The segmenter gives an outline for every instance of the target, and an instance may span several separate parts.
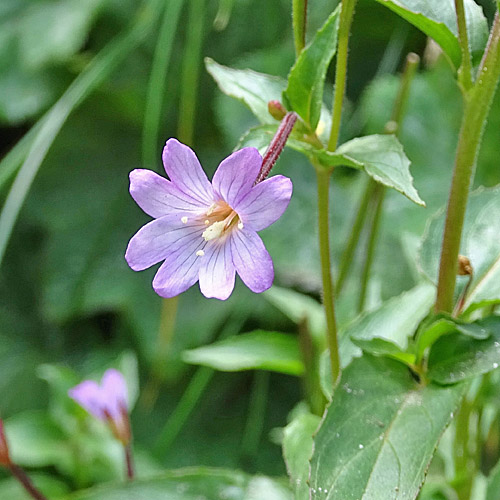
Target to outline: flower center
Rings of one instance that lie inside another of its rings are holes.
[[[209,241],[220,237],[231,227],[237,224],[241,230],[242,226],[241,222],[238,223],[239,217],[237,213],[225,202],[221,200],[213,204],[206,213],[205,224],[208,228],[201,234],[205,241]]]

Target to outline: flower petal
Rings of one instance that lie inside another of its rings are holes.
[[[246,196],[239,201],[236,205],[232,207],[238,214],[245,227],[255,231],[259,231],[267,227],[279,219],[286,209],[290,201],[293,189],[291,179],[278,175],[261,182],[254,186]]]
[[[241,230],[234,230],[232,234],[231,243],[232,258],[237,272],[247,287],[255,293],[259,293],[264,291],[271,287],[274,277],[274,270],[272,260],[261,239],[254,231],[245,229]]]
[[[171,182],[152,171],[144,169],[135,169],[130,174],[130,192],[132,197],[143,211],[154,218],[158,218],[174,212],[199,213],[206,211],[207,204],[191,197],[180,190]]]
[[[105,406],[100,387],[95,381],[86,380],[68,391],[69,396],[92,415],[105,421],[106,417],[104,410]]]
[[[207,207],[211,206],[214,201],[213,189],[194,152],[187,146],[179,142],[175,139],[169,139],[163,151],[163,161],[165,170],[170,179],[175,185],[179,189],[194,199],[198,202],[203,204]]]
[[[217,170],[214,175],[212,183],[213,187],[217,194],[233,208],[251,189],[261,168],[262,158],[257,149],[251,147],[247,147],[235,152],[221,162]]]
[[[141,228],[131,239],[128,245],[125,256],[126,261],[133,270],[138,271],[143,270],[165,259],[173,250],[173,245],[177,248],[193,238],[203,241],[201,235],[205,227],[201,222],[188,220],[186,224],[182,223],[180,215],[176,214],[172,214],[152,221]]]
[[[203,295],[208,298],[216,298],[222,300],[226,300],[230,295],[234,289],[235,275],[235,270],[231,256],[231,246],[228,239],[224,242],[217,241],[207,245],[204,250],[205,254],[201,259],[201,263],[199,275],[200,289]]]
[[[203,228],[199,228],[198,232],[173,244],[169,250],[169,254],[165,257],[165,261],[160,267],[153,280],[153,287],[157,294],[165,298],[170,298],[180,294],[193,285],[198,279],[201,258],[195,253],[205,247],[206,241],[200,236]]]
[[[106,408],[112,418],[117,419],[121,418],[122,414],[122,409],[128,410],[128,393],[126,383],[123,375],[118,370],[112,369],[108,369],[104,374],[101,381],[101,389],[102,397],[105,402]]]

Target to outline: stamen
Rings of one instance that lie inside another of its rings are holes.
[[[183,224],[187,224],[188,220],[188,217],[187,216],[183,216],[181,219],[181,221]]]
[[[226,225],[225,221],[218,221],[216,222],[215,222],[211,225],[202,233],[202,237],[207,241],[217,238],[221,235],[224,230]]]
[[[238,227],[241,231],[244,227],[244,226],[242,222],[241,221],[238,223]]]
[[[210,223],[210,222],[208,219],[204,221],[204,224],[208,226]]]
[[[201,257],[205,255],[205,252],[202,250],[198,250],[196,253],[197,256]]]

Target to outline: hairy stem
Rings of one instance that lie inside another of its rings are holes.
[[[342,4],[339,22],[338,41],[338,46],[336,63],[335,86],[335,90],[332,114],[332,123],[328,147],[328,151],[334,151],[337,147],[341,121],[347,74],[348,42],[356,0],[342,0]]]
[[[468,92],[473,85],[472,76],[472,70],[471,57],[467,30],[465,13],[463,0],[455,0],[455,6],[459,37],[459,42],[461,47],[462,57],[461,65],[458,71],[458,79],[464,91]]]
[[[478,153],[484,128],[500,74],[500,18],[497,11],[488,43],[479,69],[477,81],[470,91],[465,107],[458,143],[454,171],[448,203],[440,262],[437,296],[435,307],[436,312],[452,312],[459,250],[469,191],[473,178]]]
[[[323,302],[326,316],[327,336],[330,358],[333,383],[335,388],[340,377],[340,363],[338,349],[338,338],[335,314],[334,301],[334,292],[331,271],[330,246],[329,235],[329,183],[331,171],[325,169],[321,166],[316,166],[318,194],[318,224],[320,255],[322,276],[323,292]]]
[[[294,37],[295,48],[297,57],[303,49],[305,45],[305,41],[307,17],[307,8],[308,0],[292,0],[292,17]]]

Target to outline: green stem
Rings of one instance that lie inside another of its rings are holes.
[[[456,489],[459,500],[470,500],[470,491],[472,484],[473,472],[470,467],[471,465],[469,448],[470,432],[470,420],[473,410],[473,405],[469,402],[465,396],[457,416],[456,421],[456,429],[453,449],[455,468],[455,477],[458,479]]]
[[[167,80],[167,70],[169,65],[175,33],[184,0],[173,0],[166,3],[163,19],[156,45],[149,81],[145,112],[142,143],[143,149],[143,165],[146,169],[155,167],[161,155],[158,152],[160,123],[162,114],[163,102]]]
[[[483,131],[500,74],[500,17],[497,11],[493,24],[489,41],[479,69],[477,81],[470,91],[465,107],[458,143],[455,164],[446,217],[440,263],[437,297],[435,308],[437,312],[452,312],[459,250],[467,202]]]
[[[361,287],[358,305],[358,312],[362,312],[364,309],[370,273],[374,257],[377,237],[382,213],[383,202],[386,190],[384,186],[373,181],[372,181],[375,185],[372,194],[372,204],[375,208],[374,214],[372,220],[368,241],[365,260],[362,272]]]
[[[186,44],[183,56],[183,63],[181,81],[181,86],[180,109],[178,127],[178,135],[181,141],[189,144],[193,143],[195,119],[197,97],[200,69],[201,52],[203,36],[205,5],[204,7],[205,0],[191,0],[189,3],[189,13]]]
[[[304,373],[302,378],[305,395],[308,402],[311,413],[320,416],[323,414],[327,402],[322,392],[319,378],[318,355],[318,348],[312,335],[309,328],[308,322],[306,316],[298,323],[299,345],[304,365]]]
[[[334,292],[331,271],[329,232],[329,185],[331,170],[326,170],[321,165],[316,166],[318,194],[318,228],[323,290],[323,302],[326,316],[327,336],[330,358],[333,383],[335,389],[340,377],[340,363],[338,349],[338,339],[334,303]]]
[[[354,223],[351,230],[347,244],[342,254],[339,267],[339,273],[336,285],[336,292],[338,296],[342,289],[352,264],[354,256],[366,218],[368,205],[372,197],[373,190],[375,189],[376,183],[370,178],[369,178],[364,189]]]
[[[162,300],[162,306],[160,318],[160,324],[156,341],[155,352],[155,356],[152,362],[151,375],[149,380],[142,393],[141,400],[141,404],[144,410],[148,411],[153,407],[158,397],[161,385],[164,378],[165,367],[168,360],[169,351],[175,330],[175,326],[179,297],[178,296],[171,298]]]
[[[307,0],[293,0],[292,9],[293,9],[292,16],[293,27],[296,56],[298,56],[303,49],[305,45],[305,40],[307,17]]]
[[[215,373],[213,369],[206,367],[201,367],[196,370],[194,375],[190,381],[179,402],[165,423],[156,444],[154,448],[154,455],[160,457],[164,455],[181,431],[190,415],[191,415],[203,393]],[[247,316],[239,316],[229,320],[222,330],[219,336],[220,340],[236,334],[240,331]]]
[[[258,449],[262,434],[266,412],[266,408],[268,397],[270,373],[266,371],[256,371],[254,377],[254,381],[250,398],[249,409],[241,447],[242,453],[244,458],[252,458],[257,455]]]
[[[371,177],[366,186],[362,196],[356,218],[354,223],[345,249],[342,255],[340,266],[339,275],[336,287],[337,294],[339,294],[347,276],[352,263],[356,247],[358,244],[365,220],[368,206],[374,197],[380,198],[380,203],[375,205],[377,210],[381,210],[384,195],[379,193],[380,188],[376,188],[377,184]],[[409,94],[410,86],[419,64],[420,59],[418,55],[410,52],[407,56],[405,68],[403,72],[397,96],[396,96],[390,120],[386,126],[386,132],[398,134],[403,118]],[[373,251],[377,233],[372,230],[378,231],[380,214],[374,219],[370,239],[373,248],[368,250],[362,281],[362,294],[360,298],[359,307],[362,309],[364,302],[364,295],[366,292],[366,286],[372,260],[371,252]]]
[[[458,79],[464,91],[467,92],[473,87],[472,74],[472,70],[471,57],[467,30],[465,13],[463,0],[455,0],[455,7],[458,27],[459,41],[461,47],[462,57],[461,65],[458,71]]]
[[[328,151],[334,151],[337,146],[340,129],[344,94],[345,90],[347,74],[348,44],[349,37],[356,0],[342,0],[342,5],[339,22],[338,39],[338,46],[336,63],[335,86],[335,92],[332,113],[332,123],[328,147]]]

